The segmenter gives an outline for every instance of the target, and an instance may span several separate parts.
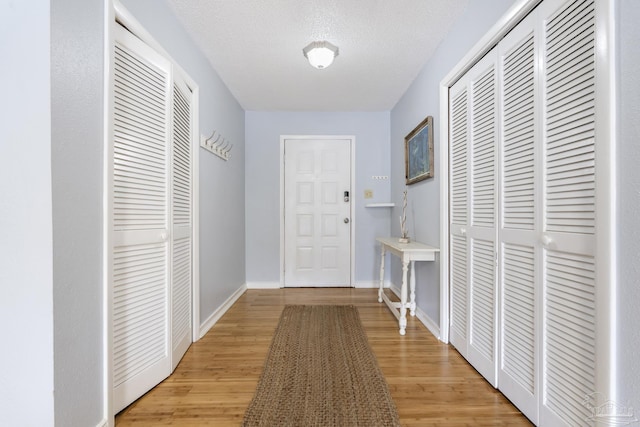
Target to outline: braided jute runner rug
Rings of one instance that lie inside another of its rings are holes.
[[[356,306],[311,306],[291,305],[285,307],[275,332],[255,395],[244,416],[243,426],[294,426],[298,427],[319,426],[361,426],[365,427],[388,426],[400,426],[399,418],[386,382],[369,345]]]

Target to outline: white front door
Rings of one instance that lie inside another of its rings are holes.
[[[334,139],[322,139],[284,139],[284,146],[284,285],[288,287],[321,286],[351,286],[351,171],[351,140],[346,138]]]

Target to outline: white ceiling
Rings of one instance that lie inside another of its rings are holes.
[[[168,0],[174,12],[244,109],[256,111],[387,111],[392,109],[433,53],[453,23],[467,7],[469,0]],[[302,54],[302,48],[312,41],[327,40],[339,47],[339,55],[331,66],[322,71],[311,67]]]

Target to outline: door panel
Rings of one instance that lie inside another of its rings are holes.
[[[545,168],[542,175],[544,192],[543,231],[542,237],[543,255],[543,311],[545,320],[543,328],[543,355],[541,424],[554,425],[587,425],[592,414],[589,408],[584,404],[585,398],[595,391],[596,363],[595,359],[596,337],[596,288],[595,281],[596,261],[595,214],[596,210],[595,177],[596,125],[595,96],[595,4],[593,0],[566,1],[548,0],[540,6],[543,19],[542,30],[543,68],[545,72],[542,78],[544,135],[543,143]]]
[[[496,274],[497,174],[496,146],[498,135],[496,48],[486,55],[451,88],[451,154],[450,159],[451,181],[451,297],[452,303],[451,342],[466,359],[495,387],[497,379],[497,291]]]
[[[468,183],[467,179],[468,151],[468,109],[467,88],[468,80],[466,75],[450,89],[450,139],[451,143],[450,154],[450,204],[451,208],[450,243],[451,283],[450,287],[451,303],[451,314],[450,341],[463,356],[467,357],[468,317],[468,285],[469,281],[468,270],[468,244],[466,235],[469,222],[468,213]]]
[[[350,156],[351,151],[350,140],[288,139],[285,143],[285,286],[351,286],[351,234],[350,201],[345,201],[343,193],[350,192],[351,163]]]
[[[172,258],[173,264],[172,268],[171,299],[172,358],[171,366],[173,371],[191,343],[192,333],[192,208],[192,130],[191,126],[192,118],[192,92],[184,82],[176,77],[173,89],[173,129],[172,160],[172,241],[173,247]]]
[[[538,290],[540,286],[540,262],[537,245],[541,199],[540,187],[536,182],[535,170],[540,168],[539,144],[535,144],[540,137],[539,127],[540,109],[538,97],[536,46],[537,40],[534,33],[534,24],[538,15],[535,10],[502,40],[500,47],[499,59],[501,75],[502,133],[500,165],[500,199],[501,225],[499,233],[500,245],[500,261],[499,288],[501,292],[500,307],[502,326],[498,386],[534,424],[538,421],[538,358],[536,349],[539,345],[537,322],[539,318]]]
[[[118,25],[115,32],[116,36],[114,63],[113,210],[113,279],[113,317],[114,411],[119,411],[164,379],[170,373],[169,330],[169,266],[170,248],[168,240],[169,231],[168,184],[170,101],[170,63],[150,49],[138,39]]]
[[[497,386],[497,310],[496,255],[497,169],[496,165],[498,128],[497,93],[497,50],[493,49],[468,72],[469,84],[468,88],[470,109],[469,116],[470,138],[469,142],[470,158],[470,224],[468,228],[470,261],[470,328],[468,360],[492,385]]]

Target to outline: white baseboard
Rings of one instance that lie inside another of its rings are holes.
[[[373,288],[375,289],[379,288],[379,281],[358,281],[360,282],[356,282],[355,281],[354,288],[361,289],[366,289]],[[384,287],[389,287],[389,283],[387,281],[384,285]]]
[[[247,289],[280,289],[281,287],[279,282],[246,282]],[[353,287],[358,289],[379,288],[379,281],[360,281],[355,283]],[[390,286],[388,282],[384,286],[388,288]]]
[[[97,427],[108,427],[109,424],[107,420],[106,419],[102,419],[96,426]]]
[[[416,316],[425,327],[440,341],[440,329],[436,322],[431,318],[423,311],[418,307],[416,307]],[[399,298],[401,291],[399,287],[392,283],[390,288],[395,295]]]
[[[279,282],[247,282],[246,286],[248,290],[249,289],[280,289],[281,287]]]
[[[438,325],[423,311],[418,307],[416,307],[416,316],[431,333],[440,341],[440,329]]]
[[[200,333],[199,337],[202,338],[228,310],[244,293],[247,289],[247,285],[242,285],[216,310],[201,324],[200,329]]]

